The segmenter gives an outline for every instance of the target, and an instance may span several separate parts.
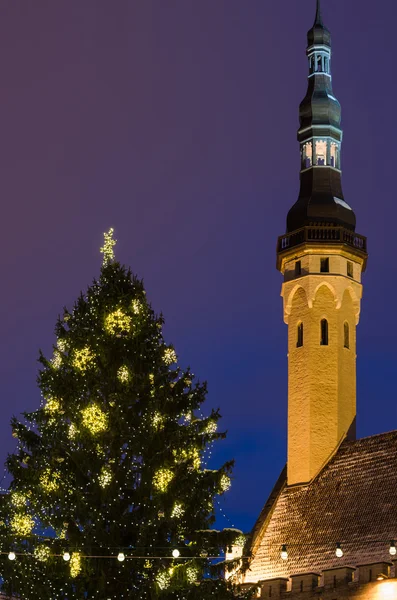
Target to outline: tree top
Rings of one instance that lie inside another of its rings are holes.
[[[100,249],[100,251],[103,255],[103,266],[106,267],[115,260],[115,254],[113,249],[117,242],[118,241],[113,238],[114,230],[112,227],[108,231],[104,233],[104,245]]]

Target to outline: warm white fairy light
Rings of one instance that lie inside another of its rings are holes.
[[[161,590],[167,589],[170,585],[171,581],[171,577],[167,571],[162,571],[157,574],[156,578],[156,582],[158,586]]]
[[[137,315],[141,313],[142,308],[142,304],[139,300],[135,299],[133,299],[131,305],[131,306],[133,313]]]
[[[13,534],[19,537],[24,537],[29,535],[33,529],[35,524],[34,519],[29,515],[16,513],[11,519],[10,522],[10,527]]]
[[[103,266],[107,266],[114,261],[115,257],[114,249],[113,249],[117,242],[113,237],[114,229],[110,227],[109,231],[104,233],[104,244],[100,251],[103,255]]]
[[[43,471],[40,477],[40,484],[44,491],[50,493],[55,492],[59,489],[60,475],[59,473],[50,470],[52,469],[48,468]]]
[[[76,578],[80,573],[82,568],[81,563],[81,557],[80,553],[77,552],[73,552],[70,558],[70,574],[72,578]]]
[[[124,383],[128,383],[128,382],[130,379],[130,374],[129,370],[127,366],[124,365],[120,367],[117,372],[117,377],[120,382]]]
[[[93,366],[95,360],[95,356],[91,349],[87,346],[81,349],[74,351],[72,363],[75,368],[83,372],[87,371],[87,370]]]
[[[166,492],[170,483],[173,479],[175,475],[171,470],[166,468],[163,468],[158,470],[155,474],[153,478],[153,485],[158,491],[162,492]]]
[[[165,418],[164,417],[161,413],[157,412],[156,411],[153,415],[152,420],[152,425],[155,430],[159,430],[163,428],[164,426],[164,422]]]
[[[128,333],[131,329],[132,321],[132,317],[123,312],[121,309],[117,309],[106,316],[104,325],[106,332],[112,335]]]
[[[231,480],[229,476],[225,474],[222,474],[220,481],[220,488],[222,492],[225,492],[229,490],[231,486]]]
[[[47,562],[51,556],[51,552],[49,547],[44,545],[38,545],[34,550],[33,554],[36,559],[41,562]]]
[[[51,362],[54,368],[57,369],[61,367],[62,363],[62,356],[58,350],[55,350]]]
[[[110,467],[106,466],[103,466],[100,474],[98,478],[99,485],[103,488],[109,486],[112,480],[113,476]]]
[[[27,499],[26,495],[19,491],[15,491],[11,493],[10,497],[12,505],[17,508],[22,508],[26,505]]]
[[[91,404],[85,408],[81,411],[82,419],[82,426],[90,432],[94,436],[99,434],[103,432],[107,429],[108,425],[108,419],[106,413],[96,404]]]
[[[165,364],[169,366],[177,361],[177,356],[175,350],[172,348],[166,348],[163,355],[163,360]]]
[[[171,514],[171,518],[178,518],[176,519],[182,518],[185,513],[185,510],[182,504],[180,503],[175,503],[172,510]]]
[[[186,578],[188,583],[190,584],[194,584],[197,580],[199,575],[199,571],[197,567],[193,565],[188,565],[186,569]]]
[[[210,420],[207,424],[204,430],[205,433],[208,434],[213,434],[217,432],[217,424],[214,420]]]

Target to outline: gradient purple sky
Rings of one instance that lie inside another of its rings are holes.
[[[148,296],[156,310],[165,312],[167,341],[175,343],[182,365],[190,364],[199,378],[208,380],[210,405],[220,406],[228,438],[214,453],[217,460],[236,458],[235,482],[223,505],[234,524],[247,531],[252,526],[285,461],[287,390],[286,327],[282,322],[281,277],[275,268],[276,237],[284,232],[286,214],[298,194],[299,152],[297,141],[298,106],[306,91],[306,33],[314,18],[314,0],[56,0],[3,0],[0,5],[0,195],[2,204],[0,349],[1,355],[0,402],[0,460],[15,446],[8,424],[12,414],[37,407],[40,398],[36,383],[38,347],[50,354],[56,317],[64,305],[69,306],[99,271],[102,231],[115,226],[118,258],[145,280]],[[325,22],[333,34],[333,89],[342,105],[345,139],[342,152],[344,196],[357,214],[358,232],[368,236],[370,257],[364,280],[364,298],[358,336],[358,432],[361,437],[397,428],[396,391],[397,284],[396,273],[396,101],[397,93],[395,31],[397,4],[394,0],[323,0]]]

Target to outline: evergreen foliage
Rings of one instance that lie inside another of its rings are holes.
[[[230,487],[231,461],[214,471],[204,468],[209,445],[226,435],[217,432],[218,410],[203,418],[200,408],[206,397],[206,385],[195,381],[192,373],[178,366],[174,348],[165,343],[162,333],[163,319],[155,315],[147,301],[143,284],[131,272],[114,260],[112,231],[105,235],[104,260],[100,276],[77,301],[72,312],[65,309],[56,326],[57,341],[51,360],[40,354],[41,368],[38,381],[42,396],[41,408],[12,421],[13,434],[18,440],[18,449],[8,460],[8,468],[13,478],[9,495],[3,501],[0,528],[3,552],[10,549],[17,553],[16,561],[1,555],[1,569],[5,592],[16,594],[23,600],[141,599],[186,600],[234,597],[235,592],[222,578],[208,579],[212,556],[217,556],[239,533],[231,530],[219,533],[209,531],[214,522],[214,499]],[[172,558],[173,549],[179,549],[180,558]],[[70,553],[70,560],[63,560],[64,552]],[[121,553],[125,555],[123,562],[115,558]]]

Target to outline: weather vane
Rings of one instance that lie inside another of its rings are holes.
[[[117,241],[113,237],[114,229],[110,227],[109,231],[104,233],[104,245],[100,249],[100,251],[103,255],[103,266],[106,266],[113,262],[115,258],[114,247]]]

